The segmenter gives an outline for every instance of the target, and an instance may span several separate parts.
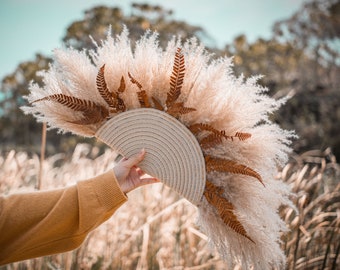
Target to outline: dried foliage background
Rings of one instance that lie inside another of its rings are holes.
[[[215,252],[208,248],[206,236],[199,232],[195,226],[196,212],[195,207],[161,184],[141,188],[129,194],[129,201],[120,208],[111,219],[92,232],[80,248],[75,251],[31,260],[0,267],[1,270],[14,269],[171,269],[175,270],[218,269],[228,269]],[[278,176],[289,183],[296,194],[294,201],[299,212],[286,208],[281,211],[291,232],[283,237],[283,247],[288,259],[287,269],[335,269],[340,263],[340,168],[330,150],[323,151],[311,151],[298,156],[293,156],[290,163],[281,170]],[[116,155],[109,150],[99,155],[99,148],[84,144],[78,144],[71,157],[66,158],[64,154],[58,154],[48,157],[43,163],[41,189],[60,188],[108,170],[113,166]],[[0,193],[34,190],[38,183],[40,163],[39,156],[13,150],[6,155],[0,155]]]

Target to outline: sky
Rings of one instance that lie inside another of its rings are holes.
[[[98,5],[105,5],[111,7],[120,7],[126,15],[131,14],[131,3],[147,3],[160,5],[165,8],[173,10],[173,19],[185,21],[190,24],[203,27],[211,38],[210,42],[214,45],[221,48],[226,44],[231,42],[238,35],[245,34],[250,42],[260,38],[270,38],[274,22],[290,17],[306,0],[169,0],[165,1],[157,0],[57,0],[0,0],[0,81],[4,76],[13,72],[19,63],[34,60],[36,52],[50,57],[53,49],[62,45],[62,38],[65,34],[67,28],[72,22],[83,19],[84,11]]]

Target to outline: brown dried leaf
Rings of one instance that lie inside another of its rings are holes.
[[[120,93],[123,93],[125,90],[126,86],[124,77],[122,76],[120,81],[120,85],[117,91]]]
[[[187,107],[184,107],[184,103],[182,102],[178,102],[180,103],[174,103],[169,109],[168,107],[167,113],[171,115],[176,118],[180,116],[181,115],[186,114],[191,112],[196,111],[196,109]]]
[[[205,131],[211,133],[201,139],[200,140],[200,144],[202,148],[210,148],[222,143],[223,139],[223,138],[227,138],[224,131],[220,131],[212,127],[211,125],[207,124],[197,123],[199,124],[194,124],[189,127],[189,128],[193,134],[197,135],[201,132]]]
[[[122,98],[121,99],[118,92],[112,92],[112,96],[114,100],[114,108],[113,112],[115,111],[116,113],[120,112],[124,112],[126,109],[125,103],[124,102]]]
[[[210,125],[208,124],[198,123],[190,126],[189,128],[192,133],[197,134],[200,132],[204,131],[208,131],[213,133],[217,135],[220,135],[221,132],[218,130],[214,128]]]
[[[126,109],[126,107],[123,99],[120,97],[120,93],[122,93],[124,92],[126,87],[125,82],[125,80],[123,76],[122,76],[120,81],[120,85],[116,92],[113,92],[111,93],[114,101],[114,107],[116,110],[116,112],[124,112]]]
[[[104,120],[109,116],[109,112],[107,111],[105,107],[101,106],[94,110],[84,111],[83,114],[83,118],[77,121],[76,121],[71,122],[77,124],[86,125],[95,124],[100,122]]]
[[[52,94],[54,95],[47,96],[41,99],[32,102],[32,104],[36,102],[44,101],[48,100],[56,102],[76,111],[83,111],[96,107],[97,104],[89,100],[86,100],[63,94]]]
[[[233,136],[236,137],[240,140],[243,141],[249,139],[252,135],[250,133],[238,132]]]
[[[117,97],[117,108],[118,112],[124,112],[126,109],[125,103],[124,103],[123,99],[118,96]]]
[[[236,174],[240,174],[250,176],[255,178],[259,180],[262,185],[264,185],[263,181],[259,173],[248,167],[231,160],[222,159],[214,157],[208,156],[208,154],[205,158],[207,172],[216,171],[231,173]]]
[[[99,70],[97,75],[96,80],[97,89],[102,98],[104,99],[109,106],[109,107],[113,108],[115,107],[115,103],[114,98],[111,94],[111,93],[107,87],[107,85],[105,79],[104,70],[105,72],[105,63]]]
[[[129,72],[128,75],[130,79],[131,82],[137,86],[140,90],[137,94],[139,102],[142,108],[150,108],[151,106],[149,101],[148,98],[147,94],[145,90],[142,90],[142,86]]]
[[[151,98],[153,102],[154,108],[159,110],[164,111],[164,107],[162,105],[159,100],[152,96]]]
[[[205,137],[200,140],[200,144],[202,148],[208,148],[215,147],[217,145],[222,143],[222,141],[223,137],[217,134],[213,133]]]
[[[135,84],[140,90],[142,90],[142,86],[130,73],[129,71],[128,74],[128,75],[130,79],[131,83]]]
[[[151,106],[149,102],[148,97],[145,90],[140,90],[142,91],[137,92],[139,102],[142,108],[150,108]]]
[[[181,94],[181,90],[183,83],[185,71],[185,67],[184,56],[182,53],[181,48],[177,48],[174,61],[173,70],[172,74],[170,78],[170,90],[167,94],[166,104],[169,109],[176,101],[180,95]]]
[[[217,212],[225,224],[237,233],[245,237],[251,241],[251,242],[255,243],[248,235],[246,231],[241,223],[237,218],[237,217],[234,213],[234,208],[232,204],[227,199],[223,197],[223,192],[222,188],[216,186],[211,182],[207,180],[205,188],[204,195],[208,202],[213,206],[214,206]]]
[[[227,135],[226,134],[225,130],[221,131],[214,128],[210,125],[208,124],[198,123],[190,126],[189,129],[190,129],[192,133],[196,134],[196,135],[203,131],[211,132],[212,134],[208,135],[207,137],[203,138],[204,142],[207,146],[207,148],[210,143],[213,147],[217,142],[222,143],[222,138],[224,138],[228,140],[234,140],[234,138],[238,138],[241,141],[243,141],[250,138],[252,134],[248,133],[238,132],[233,136]]]
[[[33,103],[43,101],[51,101],[56,102],[69,108],[75,111],[82,112],[84,118],[78,121],[74,122],[75,123],[80,122],[84,124],[84,125],[97,123],[106,119],[109,115],[109,111],[103,106],[92,101],[88,100],[80,99],[75,97],[62,94],[54,94],[32,102]]]
[[[243,141],[251,137],[251,134],[249,133],[244,133],[238,132],[234,135],[236,136],[228,136],[224,134],[224,131],[220,132],[218,132],[212,133],[200,139],[200,144],[202,148],[206,148],[205,149],[214,147],[222,143],[223,139],[222,141],[223,138],[228,138],[233,141],[235,137],[236,138],[237,138],[241,141]]]

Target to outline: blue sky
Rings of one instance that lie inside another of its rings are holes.
[[[173,18],[186,21],[191,24],[203,27],[211,37],[216,46],[221,47],[225,44],[230,42],[239,34],[245,34],[249,40],[253,41],[260,37],[269,38],[271,34],[271,28],[274,22],[291,16],[301,5],[306,0],[171,0],[165,1],[155,0],[50,0],[0,0],[0,35],[1,39],[0,46],[0,80],[6,75],[12,73],[20,62],[33,60],[36,53],[41,53],[49,57],[53,48],[62,46],[61,40],[65,33],[67,27],[74,21],[82,19],[84,11],[98,5],[117,6],[123,9],[125,14],[130,14],[131,2],[157,4],[174,11]]]

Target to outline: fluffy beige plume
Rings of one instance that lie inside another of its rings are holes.
[[[257,77],[247,79],[233,75],[231,58],[221,58],[212,61],[212,56],[194,39],[183,42],[173,39],[163,51],[158,45],[157,34],[148,32],[132,47],[130,43],[127,28],[121,34],[114,37],[109,33],[106,39],[93,50],[79,52],[69,48],[54,50],[54,61],[49,70],[41,73],[45,84],[42,88],[33,83],[30,88],[30,94],[27,98],[31,105],[23,108],[26,113],[34,114],[38,120],[47,122],[50,127],[86,136],[93,136],[100,126],[115,115],[124,111],[150,106],[164,111],[174,116],[193,132],[199,142],[207,163],[207,183],[205,195],[198,206],[199,213],[198,224],[224,259],[232,265],[240,262],[244,268],[266,269],[283,268],[285,263],[285,257],[280,247],[280,237],[282,232],[286,231],[286,226],[278,214],[278,208],[282,205],[290,205],[290,189],[276,178],[277,168],[287,162],[290,140],[295,134],[284,130],[270,121],[269,115],[283,104],[285,100],[276,100],[266,95],[267,89],[257,84]]]

